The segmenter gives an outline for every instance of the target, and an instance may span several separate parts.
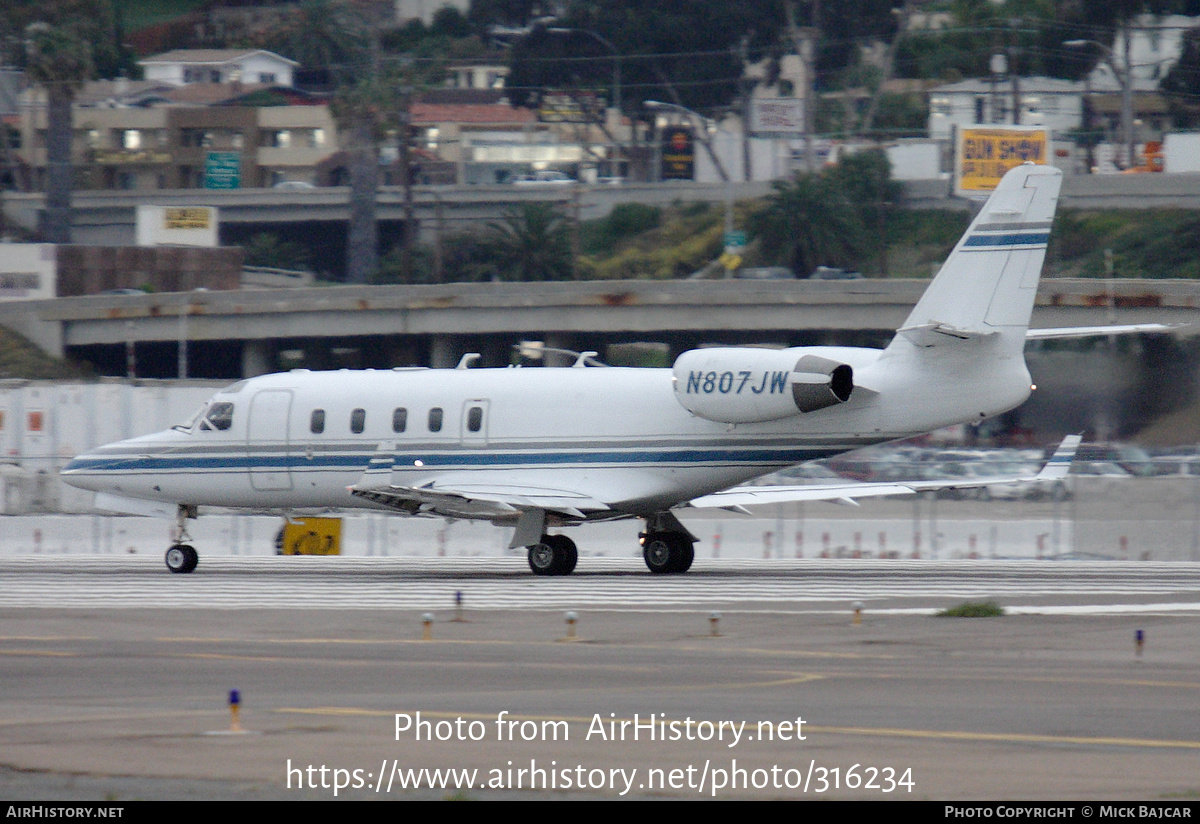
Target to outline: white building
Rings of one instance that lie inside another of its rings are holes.
[[[983,124],[1000,124],[1045,127],[1055,136],[1077,128],[1082,124],[1085,83],[1042,77],[1023,77],[1018,79],[1016,95],[1009,79],[995,81],[985,78],[974,78],[930,89],[929,137],[948,141],[954,128]],[[1014,121],[1014,108],[1019,109],[1019,117]]]
[[[1157,92],[1160,83],[1181,56],[1184,36],[1188,30],[1200,26],[1200,17],[1188,17],[1180,15],[1159,16],[1147,14],[1136,18],[1129,28],[1130,65],[1132,70],[1134,92]],[[1092,92],[1119,91],[1122,87],[1107,59],[1100,59],[1087,80]],[[1120,69],[1124,70],[1125,40],[1125,28],[1117,31],[1111,51],[1112,59]]]
[[[148,57],[137,62],[143,67],[146,80],[162,82],[177,86],[199,83],[223,84],[228,83],[263,84],[291,87],[293,83],[293,70],[299,66],[297,62],[265,50],[199,49],[187,50],[176,50]]]

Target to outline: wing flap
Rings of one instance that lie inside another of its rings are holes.
[[[473,483],[446,484],[433,480],[417,486],[366,486],[359,484],[349,489],[352,495],[391,508],[414,514],[425,514],[467,518],[507,518],[525,510],[540,509],[580,519],[585,518],[587,512],[604,511],[610,508],[604,503],[581,493],[565,490],[516,485]]]

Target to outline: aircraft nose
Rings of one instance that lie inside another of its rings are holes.
[[[95,490],[100,479],[97,456],[92,453],[85,453],[75,457],[60,469],[60,475],[66,483],[78,488]]]

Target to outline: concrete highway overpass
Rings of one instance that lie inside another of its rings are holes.
[[[318,234],[325,244],[344,245],[345,224],[349,213],[349,190],[345,186],[295,191],[274,189],[196,190],[76,191],[73,198],[73,243],[127,246],[134,243],[136,207],[141,204],[180,206],[215,206],[220,209],[221,243],[236,246],[258,232],[302,233],[310,243]],[[737,199],[761,197],[772,191],[769,182],[737,183],[731,185],[669,182],[567,187],[474,186],[414,186],[415,214],[423,241],[434,242],[436,238],[496,220],[513,207],[532,201],[556,201],[581,220],[605,217],[617,203],[631,202],[662,206],[677,201],[722,201],[729,195]],[[1069,208],[1200,208],[1200,174],[1140,174],[1136,175],[1068,175],[1064,180],[1061,204]],[[950,198],[948,180],[906,181],[903,204],[917,208],[967,208],[967,201]],[[402,187],[381,186],[376,205],[385,246],[399,239],[404,216],[404,195]],[[6,220],[33,231],[43,204],[43,194],[4,192],[1,204]],[[336,258],[339,249],[324,250]]]
[[[313,368],[386,368],[409,365],[454,366],[465,352],[479,352],[484,366],[508,365],[514,344],[535,339],[553,347],[606,353],[611,344],[642,342],[658,344],[661,358],[704,343],[803,345],[830,343],[884,345],[915,303],[929,281],[864,279],[848,281],[617,281],[313,287],[303,289],[90,296],[0,305],[0,323],[26,335],[48,351],[91,362],[101,374],[149,377],[177,377],[185,351],[188,376],[232,379],[298,366]],[[1033,320],[1034,327],[1146,322],[1200,322],[1200,281],[1115,280],[1110,293],[1104,280],[1042,279]]]

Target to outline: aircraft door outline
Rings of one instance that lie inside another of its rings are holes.
[[[246,445],[249,475],[253,489],[260,491],[285,491],[293,488],[290,466],[291,451],[290,432],[291,390],[261,390],[251,398],[246,434]]]

